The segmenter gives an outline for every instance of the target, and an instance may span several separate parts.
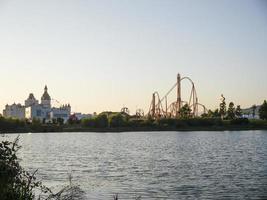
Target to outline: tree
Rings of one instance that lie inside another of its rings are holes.
[[[52,122],[53,124],[57,124],[57,120],[54,118],[53,117]]]
[[[242,111],[240,105],[238,105],[235,111],[235,113],[236,117],[241,118],[242,116]]]
[[[256,108],[257,108],[255,104],[252,106],[252,112],[253,118],[255,118]]]
[[[102,114],[98,115],[95,119],[95,124],[96,128],[107,128],[108,126],[108,118],[106,114]]]
[[[222,99],[221,100],[219,112],[222,119],[224,119],[226,112],[226,106],[225,97],[222,95],[221,94]]]
[[[122,127],[126,125],[126,120],[122,114],[120,113],[116,114],[114,114],[109,117],[109,123],[110,127]]]
[[[213,111],[209,109],[207,113],[203,113],[201,116],[201,117],[206,118],[216,118],[220,117],[219,110],[217,109]]]
[[[259,110],[259,115],[260,119],[262,119],[267,120],[267,102],[265,99],[263,103],[260,107]]]
[[[233,119],[235,118],[235,112],[234,103],[232,102],[230,102],[229,105],[227,112],[227,117],[232,120]]]
[[[192,110],[190,108],[188,104],[185,104],[180,110],[180,114],[181,118],[189,118]]]
[[[75,114],[71,114],[73,115],[70,115],[68,121],[67,120],[68,124],[72,125],[75,124],[79,124],[80,120],[78,118]]]
[[[63,125],[64,123],[64,119],[62,118],[57,118],[56,120],[59,125]]]
[[[81,124],[86,127],[94,128],[95,126],[95,118],[86,118],[81,120]]]
[[[218,109],[216,109],[213,113],[213,117],[217,118],[220,117],[220,114]]]
[[[3,200],[31,200],[35,199],[34,190],[38,188],[43,192],[49,192],[49,189],[42,185],[41,182],[37,181],[35,175],[36,171],[32,174],[29,173],[23,170],[19,163],[19,159],[18,159],[16,154],[20,147],[18,144],[18,138],[16,138],[14,142],[4,141],[3,140],[0,144],[0,199]]]

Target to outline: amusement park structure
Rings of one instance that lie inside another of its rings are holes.
[[[200,112],[199,113],[199,108],[203,108],[201,113],[206,113],[207,111],[206,107],[198,102],[198,99],[196,91],[194,82],[188,77],[181,77],[179,73],[177,76],[177,80],[173,87],[161,98],[158,92],[154,92],[152,95],[152,101],[149,110],[148,116],[149,116],[155,119],[160,118],[177,118],[181,117],[181,113],[180,112],[182,107],[187,104],[191,110],[190,116],[195,117],[199,116]],[[184,101],[182,98],[181,93],[182,86],[181,84],[183,80],[188,80],[191,84],[191,89],[190,96],[188,101]],[[175,101],[169,104],[168,103],[168,99],[169,95],[176,89],[177,97]]]

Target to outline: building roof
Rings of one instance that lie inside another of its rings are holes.
[[[28,99],[35,100],[36,100],[33,93],[30,93]]]
[[[51,100],[51,98],[47,91],[48,89],[46,85],[44,89],[44,94],[42,95],[41,100]]]

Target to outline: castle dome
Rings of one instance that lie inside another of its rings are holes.
[[[49,100],[50,102],[51,98],[47,91],[48,89],[46,85],[44,89],[44,94],[42,95],[41,100]]]

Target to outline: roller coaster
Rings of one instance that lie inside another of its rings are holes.
[[[177,76],[177,80],[173,87],[161,98],[158,92],[154,92],[152,95],[152,100],[150,106],[149,111],[147,115],[148,116],[154,119],[163,118],[180,118],[181,116],[181,112],[180,112],[182,107],[187,104],[189,107],[191,111],[190,115],[193,117],[196,117],[200,115],[200,114],[207,113],[207,111],[206,107],[202,104],[198,102],[197,92],[196,91],[194,82],[188,77],[181,77],[179,73]],[[181,94],[182,84],[181,86],[182,81],[186,81],[185,80],[189,81],[191,84],[191,89],[190,96],[188,101],[184,101],[182,98]],[[168,99],[169,95],[175,90],[176,90],[177,96],[176,101],[172,102],[173,103],[168,104]],[[199,113],[200,109],[202,109],[201,112],[200,111]]]

